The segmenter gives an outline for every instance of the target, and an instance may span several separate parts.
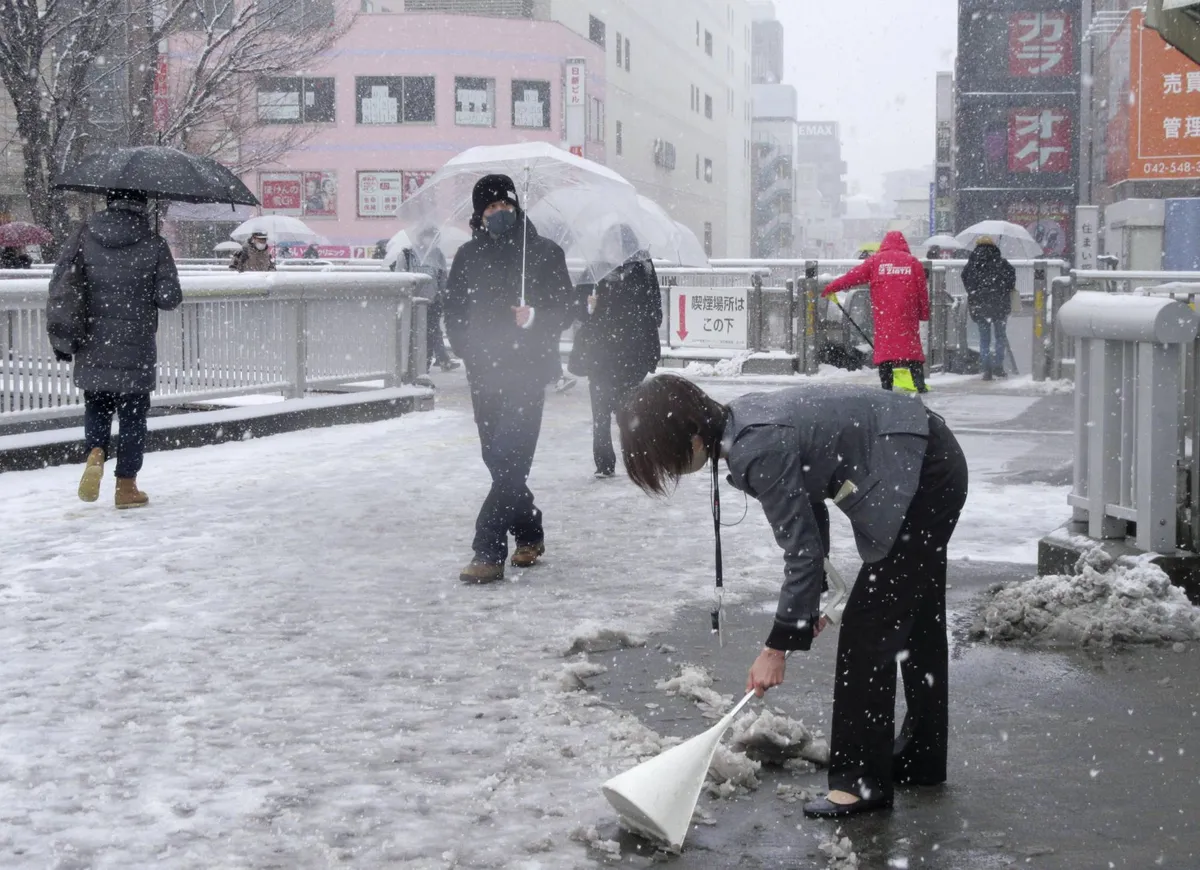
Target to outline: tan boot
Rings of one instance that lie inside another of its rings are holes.
[[[465,583],[480,584],[486,584],[504,580],[504,565],[475,559],[460,572],[460,580]]]
[[[78,489],[78,497],[85,502],[94,502],[98,500],[103,473],[103,468],[105,461],[105,451],[101,448],[93,448],[88,454],[85,466]]]
[[[545,547],[543,542],[538,544],[522,545],[517,547],[510,561],[513,566],[521,568],[527,568],[532,566],[538,561],[539,557],[545,553]]]
[[[115,505],[117,509],[129,509],[145,506],[149,501],[149,496],[137,488],[136,478],[116,478]]]

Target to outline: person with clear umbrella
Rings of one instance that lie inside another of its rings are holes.
[[[596,478],[609,478],[615,475],[616,460],[611,431],[612,419],[632,390],[657,368],[661,350],[658,331],[663,319],[661,289],[653,264],[630,225],[620,224],[609,228],[602,247],[608,261],[621,263],[601,278],[587,302],[587,317],[576,336],[576,346],[572,353],[572,367],[588,377],[593,423],[593,454]]]
[[[444,373],[459,368],[459,363],[452,358],[445,345],[443,334],[444,297],[447,283],[448,272],[445,256],[438,245],[438,235],[436,227],[426,223],[417,233],[413,246],[404,248],[402,254],[404,271],[428,275],[433,282],[429,292],[430,300],[427,310],[427,365],[432,366],[435,360]]]
[[[491,583],[503,579],[510,532],[517,545],[510,562],[516,567],[532,567],[545,552],[542,516],[527,482],[540,434],[546,387],[562,373],[557,342],[569,316],[574,290],[562,247],[542,237],[524,213],[513,182],[507,175],[491,174],[479,179],[472,189],[471,239],[456,252],[448,277],[444,306],[446,325],[452,348],[465,363],[483,459],[492,477],[492,486],[478,514],[473,545],[474,557],[459,575],[466,583]]]
[[[1016,274],[1014,268],[1003,255],[991,237],[983,236],[978,238],[962,273],[962,280],[966,291],[969,317],[976,323],[979,331],[980,361],[983,380],[990,381],[995,377],[1006,378],[1005,361],[1007,350],[1007,320],[1012,310],[1012,293],[1016,286]]]

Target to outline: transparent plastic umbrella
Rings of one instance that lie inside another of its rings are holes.
[[[297,218],[285,215],[264,215],[247,220],[232,231],[230,235],[235,241],[244,242],[254,233],[265,233],[272,244],[294,243],[324,242],[323,238],[302,221]]]
[[[415,243],[407,230],[402,230],[393,235],[387,242],[384,263],[389,269],[400,259],[405,249],[413,250],[417,263],[425,265],[429,255],[433,249],[439,250],[448,263],[457,251],[470,237],[466,231],[451,227],[446,227],[439,231],[435,230],[433,237],[417,233]]]
[[[960,247],[966,249],[973,248],[981,237],[990,237],[999,248],[1004,257],[1011,259],[1031,259],[1043,256],[1043,249],[1024,227],[1013,223],[997,220],[987,220],[978,223],[957,234],[956,239]]]

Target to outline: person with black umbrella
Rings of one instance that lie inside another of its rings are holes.
[[[106,460],[112,456],[110,438],[113,415],[118,415],[120,432],[117,451],[115,505],[119,510],[145,506],[150,499],[136,484],[143,463],[150,395],[157,382],[156,336],[159,310],[172,311],[182,303],[182,291],[173,257],[165,240],[151,229],[145,195],[135,191],[110,191],[106,210],[90,217],[66,244],[50,280],[47,330],[58,360],[74,360],[74,384],[84,391],[86,461],[77,496],[86,503],[98,500]]]
[[[510,532],[517,545],[511,561],[515,567],[531,567],[545,551],[542,517],[527,482],[540,433],[546,386],[561,375],[558,342],[570,313],[574,292],[562,247],[542,237],[524,215],[512,179],[505,175],[486,175],[475,184],[472,195],[473,214],[469,222],[474,236],[456,252],[447,281],[444,314],[451,347],[465,363],[483,459],[492,477],[492,487],[479,512],[473,544],[474,560],[459,574],[463,582],[488,583],[503,579]]]

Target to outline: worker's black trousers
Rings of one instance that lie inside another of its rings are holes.
[[[868,799],[891,798],[894,783],[936,784],[946,780],[948,715],[948,652],[945,599],[948,545],[967,495],[968,475],[965,458],[953,434],[941,418],[930,413],[930,433],[919,485],[892,550],[883,560],[863,565],[844,612],[839,638],[831,738],[830,789],[851,792]],[[899,662],[908,710],[899,738],[895,733],[896,667]]]

